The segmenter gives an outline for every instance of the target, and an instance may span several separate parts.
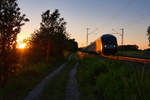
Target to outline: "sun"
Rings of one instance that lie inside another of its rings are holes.
[[[23,49],[26,47],[26,43],[21,43],[23,44],[19,44],[18,47],[18,48]]]

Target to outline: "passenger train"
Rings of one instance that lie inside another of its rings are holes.
[[[85,48],[82,50],[86,52],[91,52],[99,54],[110,55],[114,55],[117,51],[118,46],[116,37],[110,34],[107,34],[103,35],[95,41]]]

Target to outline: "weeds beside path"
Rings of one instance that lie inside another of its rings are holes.
[[[66,66],[66,63],[63,64],[53,72],[48,75],[43,81],[42,79],[42,82],[35,87],[24,100],[38,100],[38,96],[44,88],[44,87],[47,82],[48,81],[52,79],[56,74]]]
[[[60,58],[52,57],[47,61],[41,61],[34,64],[32,64],[24,65],[23,69],[19,71],[12,73],[9,77],[9,79],[5,87],[0,87],[0,100],[22,100],[28,95],[29,91],[31,91],[37,84],[41,82],[41,80],[45,78],[45,76],[46,76],[50,73],[51,73],[55,70],[63,63],[68,59],[64,58]]]
[[[74,91],[78,90],[76,88],[76,84],[74,84],[75,81],[73,81],[73,86],[72,84],[71,87],[72,88],[68,88],[70,85],[70,80],[74,80],[75,80],[75,79],[74,74],[75,76],[77,65],[78,67],[77,61],[78,63],[78,58],[76,54],[72,54],[69,58],[69,60],[65,67],[57,74],[49,81],[47,83],[44,89],[41,93],[39,97],[40,100],[65,100],[71,96],[69,91],[72,91],[69,89],[75,88],[72,90],[76,90]],[[76,100],[74,99],[68,99],[71,100]],[[76,93],[75,96],[77,97]]]
[[[55,60],[53,64],[42,62],[44,63],[39,64],[35,64],[35,66],[28,67],[27,66],[25,70],[19,73],[16,73],[17,77],[10,80],[10,81],[7,87],[3,89],[0,90],[0,100],[69,100],[79,100],[79,93],[77,88],[77,84],[75,76],[77,69],[79,63],[78,62],[79,60],[77,54],[70,54],[69,58],[68,56],[68,62],[67,60],[65,64],[64,61],[60,61]],[[63,64],[61,66],[57,67],[57,66],[61,64]],[[64,64],[61,63],[63,62]],[[69,98],[71,97],[72,99]]]

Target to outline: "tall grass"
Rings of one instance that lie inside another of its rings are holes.
[[[65,67],[50,80],[49,80],[44,89],[40,95],[40,96],[39,100],[65,100],[66,98],[66,88],[68,84],[69,77],[69,73],[70,71],[74,66],[77,62],[77,60],[73,55]]]
[[[105,100],[149,100],[150,98],[150,73],[150,69],[138,69],[128,65],[119,61],[112,60],[100,57],[93,57],[87,56],[89,57],[86,57],[82,60],[79,62],[81,63],[79,69],[77,77],[78,78],[78,82],[81,93],[81,100],[87,99],[88,100],[96,100],[101,98]],[[91,97],[86,97],[86,95],[88,95]]]
[[[119,51],[118,50],[117,55],[124,56],[134,57],[143,58],[150,59],[150,54],[149,56],[150,53],[147,51]]]
[[[42,62],[38,62],[37,64],[28,65],[27,67],[27,65],[23,67],[23,69],[18,72],[16,72],[10,76],[10,77],[5,87],[4,88],[0,88],[0,100],[23,100],[23,98],[27,95],[29,91],[33,89],[38,83],[50,73],[56,69],[59,65],[63,63],[65,59],[58,59],[54,57],[55,58],[50,58],[49,61],[45,62],[46,61]]]

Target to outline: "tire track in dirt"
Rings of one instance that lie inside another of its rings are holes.
[[[50,80],[59,72],[61,71],[59,70],[61,70],[65,67],[67,63],[65,63],[63,64],[53,72],[51,73],[46,77],[44,77],[46,78],[42,80],[41,83],[38,84],[33,90],[29,92],[28,96],[24,98],[26,99],[23,100],[39,100],[38,97],[38,96],[44,88],[46,83]]]
[[[80,94],[77,88],[77,81],[75,77],[76,71],[77,73],[77,68],[79,65],[79,63],[76,63],[74,67],[70,72],[69,77],[69,79],[66,91],[66,100],[79,100],[79,96]]]

